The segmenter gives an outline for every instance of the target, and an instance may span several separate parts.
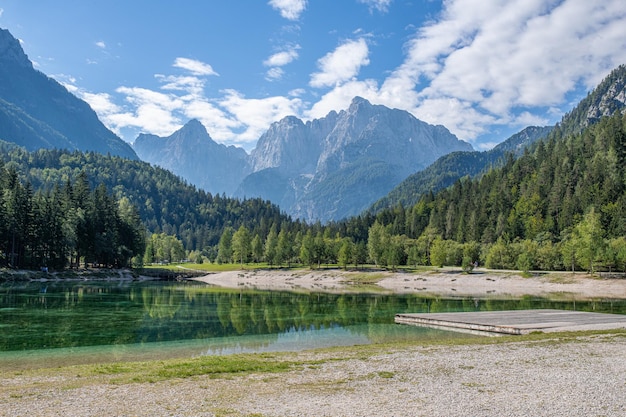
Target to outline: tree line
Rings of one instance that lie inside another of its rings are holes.
[[[64,183],[68,180],[72,181],[84,172],[92,189],[102,184],[119,200],[124,197],[136,208],[148,234],[164,234],[174,236],[181,241],[186,251],[205,251],[209,256],[212,248],[216,248],[220,237],[225,227],[237,228],[242,224],[265,237],[274,223],[279,227],[300,228],[305,226],[281,212],[278,206],[258,198],[240,200],[217,194],[213,195],[195,187],[168,171],[145,162],[125,159],[120,157],[89,152],[42,149],[31,152],[12,144],[0,142],[0,152],[6,163],[15,166],[22,182],[29,182],[34,190],[50,188],[57,183]]]
[[[36,269],[62,269],[68,266],[78,266],[82,259],[85,264],[113,267],[129,267],[133,257],[144,253],[144,229],[137,211],[127,198],[118,199],[111,195],[103,184],[91,189],[86,174],[82,173],[73,181],[57,184],[50,188],[34,191],[31,182],[22,182],[14,164],[0,164],[0,264],[6,267]]]

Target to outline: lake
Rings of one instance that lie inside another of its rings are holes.
[[[626,300],[562,301],[528,297],[517,299],[438,298],[414,295],[303,293],[222,289],[194,282],[131,281],[55,281],[51,282],[7,282],[0,285],[0,367],[5,369],[118,360],[144,360],[217,354],[303,350],[312,348],[386,342],[468,337],[477,337],[448,331],[393,324],[394,314],[413,312],[444,312],[551,308],[626,314]]]

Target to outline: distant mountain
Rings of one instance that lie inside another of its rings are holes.
[[[161,137],[154,135],[142,134],[138,136],[133,145],[134,149],[141,159],[160,166],[173,172],[193,184],[213,194],[224,193],[231,196],[242,180],[250,172],[247,161],[248,155],[243,149],[216,143],[210,136],[203,125],[199,121],[192,119],[179,130],[167,137]]]
[[[0,139],[18,144],[30,150],[45,148],[56,148],[72,150],[93,151],[104,154],[108,153],[136,160],[137,156],[130,146],[103,125],[88,104],[70,93],[65,87],[35,69],[21,47],[20,43],[6,30],[0,28]]]
[[[373,105],[363,98],[355,97],[347,110],[339,112],[330,112],[326,117],[305,123],[294,117],[287,117],[273,124],[259,140],[257,146],[250,155],[250,165],[254,172],[245,178],[235,195],[241,197],[260,197],[271,200],[292,216],[309,221],[322,221],[338,220],[361,212],[410,174],[426,167],[440,156],[453,151],[472,150],[471,145],[458,139],[443,126],[433,126],[418,120],[408,112],[379,105]]]
[[[165,138],[145,134],[138,136],[133,145],[136,152],[144,160],[170,170],[195,185],[207,191],[242,198],[262,198],[273,202],[290,216],[313,222],[335,220],[359,213],[388,192],[408,175],[427,166],[440,156],[452,151],[462,150],[471,151],[471,145],[458,139],[442,126],[433,126],[418,120],[408,112],[372,104],[360,97],[355,97],[348,109],[340,112],[331,111],[326,117],[305,122],[294,116],[289,116],[273,124],[259,139],[255,148],[248,156],[243,149],[216,144],[199,121],[192,120],[180,130]]]
[[[460,178],[467,176],[474,177],[488,168],[500,164],[507,153],[512,153],[519,156],[523,151],[523,149],[538,140],[547,136],[553,127],[541,127],[531,126],[512,136],[489,151],[479,152],[455,152],[442,156],[424,170],[415,173],[406,178],[385,196],[371,206],[370,211],[377,212],[385,208],[392,207],[398,204],[408,207],[416,203],[424,193],[435,192],[451,185]]]
[[[427,168],[408,177],[387,195],[373,204],[370,210],[376,212],[388,207],[392,207],[398,204],[408,207],[416,203],[421,195],[430,191],[434,192],[447,187],[451,185],[460,178],[467,176],[473,177],[483,172],[487,169],[502,162],[502,157],[508,152],[520,157],[525,148],[539,140],[547,137],[554,127],[528,127],[487,152],[456,152],[442,157]],[[626,65],[621,65],[615,69],[584,99],[570,112],[565,115],[557,126],[559,135],[566,135],[580,132],[585,128],[597,122],[602,116],[610,116],[616,113],[624,113],[626,109]]]

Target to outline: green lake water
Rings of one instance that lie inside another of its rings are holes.
[[[394,315],[398,313],[443,312],[551,308],[626,314],[626,300],[558,301],[527,297],[520,299],[483,299],[465,298],[448,299],[408,295],[304,293],[221,289],[194,282],[57,281],[44,283],[24,282],[4,283],[0,285],[0,369],[120,360],[143,360],[218,354],[277,351],[293,351],[322,347],[452,337],[477,337],[453,332],[393,324]]]

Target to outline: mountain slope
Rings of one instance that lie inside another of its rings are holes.
[[[489,151],[479,152],[454,152],[443,156],[425,169],[409,176],[386,195],[371,206],[370,211],[377,212],[382,209],[400,204],[407,207],[416,203],[423,194],[431,191],[435,192],[451,185],[460,178],[467,176],[474,177],[489,168],[497,165],[501,162],[508,151],[519,156],[525,147],[548,135],[553,127],[537,127],[531,126],[512,136]]]
[[[141,159],[168,169],[193,184],[213,194],[224,193],[231,195],[249,170],[246,159],[247,155],[243,149],[232,146],[227,147],[212,140],[205,128],[199,121],[192,119],[179,130],[167,137],[143,134],[139,135],[133,145],[135,150]]]
[[[386,196],[373,204],[370,210],[376,212],[400,203],[406,207],[416,203],[422,194],[432,191],[436,191],[450,186],[457,180],[465,176],[473,177],[501,161],[506,152],[511,152],[516,156],[520,156],[524,149],[538,140],[547,137],[553,127],[528,127],[490,150],[481,154],[471,153],[452,153],[441,158],[426,169],[409,177],[395,188]],[[626,65],[621,65],[615,69],[584,99],[570,112],[565,115],[557,126],[559,135],[564,135],[581,132],[585,128],[597,122],[602,117],[624,112],[626,108]]]
[[[599,120],[602,116],[610,116],[618,112],[623,114],[626,108],[626,65],[620,65],[609,74],[597,87],[570,112],[564,116],[562,120],[558,125],[563,134],[578,133],[586,127],[591,125]]]
[[[6,30],[0,28],[0,139],[12,142],[32,150],[43,148],[59,148],[72,150],[93,151],[104,154],[108,153],[132,159],[138,158],[130,146],[103,125],[88,104],[70,93],[56,81],[35,70],[17,40]]]

